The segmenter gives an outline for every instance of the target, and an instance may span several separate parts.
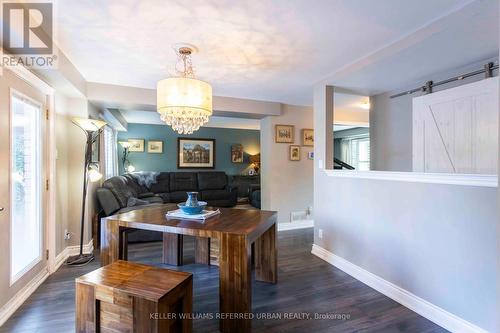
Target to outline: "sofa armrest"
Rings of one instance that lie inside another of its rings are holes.
[[[261,185],[259,184],[251,184],[249,187],[249,191],[252,192],[258,190],[262,189],[261,188]]]
[[[100,206],[104,212],[105,216],[109,216],[111,215],[122,208],[114,195],[109,189],[105,188],[98,188],[96,192],[98,201],[100,205]]]
[[[227,185],[226,187],[226,191],[227,190],[230,192],[236,192],[237,194],[238,190],[238,186],[234,185]]]
[[[259,184],[251,184],[249,187],[248,192],[249,200],[253,192],[261,189],[261,185]]]

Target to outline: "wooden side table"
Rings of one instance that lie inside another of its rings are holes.
[[[188,333],[192,331],[192,322],[190,318],[192,311],[192,273],[174,271],[120,260],[82,276],[76,279],[76,332],[116,331],[121,332],[177,332]]]

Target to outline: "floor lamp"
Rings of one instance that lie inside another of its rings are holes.
[[[93,253],[87,254],[83,254],[83,240],[84,236],[85,214],[87,191],[89,181],[91,182],[95,182],[101,179],[102,175],[98,170],[98,165],[92,162],[92,148],[103,129],[106,124],[104,121],[81,118],[73,118],[72,122],[81,129],[83,130],[86,136],[85,158],[84,167],[84,176],[82,206],[80,232],[80,242],[79,253],[78,255],[69,257],[66,262],[67,265],[78,266],[86,265],[94,259]]]

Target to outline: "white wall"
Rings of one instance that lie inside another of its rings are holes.
[[[299,106],[282,105],[282,116],[270,116],[261,120],[261,157],[262,209],[278,211],[278,222],[290,222],[290,215],[292,211],[304,211],[313,206],[313,161],[307,159],[307,153],[313,151],[313,147],[301,146],[301,161],[289,161],[289,144],[281,143],[275,143],[275,124],[295,125],[295,145],[301,145],[301,129],[313,129],[313,113],[312,108]]]
[[[498,332],[500,328],[497,322],[497,284],[500,274],[498,245],[499,223],[497,188],[413,183],[385,180],[374,180],[330,177],[320,167],[317,160],[314,170],[315,244],[359,267],[469,322],[492,332]],[[321,125],[324,120],[324,107],[319,99],[315,98],[315,129],[315,152],[316,156],[325,156],[325,140],[326,134]],[[325,87],[319,84],[314,90],[321,92]],[[322,240],[318,236],[320,228],[323,232]]]

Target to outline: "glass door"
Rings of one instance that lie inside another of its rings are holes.
[[[10,201],[11,205],[10,224],[11,229],[10,240],[10,277],[11,285],[23,276],[36,265],[43,260],[43,239],[44,234],[43,211],[43,151],[42,119],[44,112],[44,104],[11,89],[10,118]]]

